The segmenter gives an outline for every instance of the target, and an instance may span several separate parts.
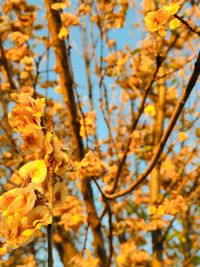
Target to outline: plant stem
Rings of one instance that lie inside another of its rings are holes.
[[[48,225],[47,224],[47,228],[48,244],[48,267],[53,267],[53,223]]]

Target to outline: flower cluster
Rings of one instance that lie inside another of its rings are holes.
[[[76,167],[77,171],[76,172],[76,176],[81,179],[84,179],[88,177],[93,177],[98,178],[102,176],[106,173],[106,171],[108,168],[107,164],[104,161],[100,160],[98,156],[91,151],[89,151],[82,160],[81,162],[77,162]]]
[[[94,134],[96,130],[95,123],[96,116],[94,111],[89,111],[91,112],[86,113],[82,119],[80,121],[80,135],[85,138],[85,137],[89,137],[87,136]]]
[[[148,12],[146,17],[145,18],[146,26],[149,31],[154,32],[158,32],[160,35],[165,36],[166,32],[165,26],[169,21],[169,25],[170,29],[174,29],[178,27],[180,24],[179,20],[176,18],[172,18],[173,15],[177,13],[180,7],[177,3],[173,3],[173,4],[166,5],[156,11]]]
[[[147,266],[150,260],[149,255],[146,251],[137,249],[135,244],[134,241],[130,241],[121,245],[120,248],[121,253],[120,254],[116,259],[119,267],[137,266],[138,264],[141,266]]]
[[[49,194],[46,190],[49,176],[51,175],[56,177],[62,173],[69,160],[67,154],[63,151],[61,142],[54,133],[50,132],[41,125],[41,119],[45,105],[45,98],[40,98],[34,99],[26,93],[22,93],[10,95],[16,104],[9,114],[8,118],[10,125],[21,137],[23,141],[23,149],[29,156],[27,157],[35,159],[23,165],[18,172],[18,180],[21,181],[20,187],[11,190],[0,196],[0,211],[1,215],[0,222],[0,235],[4,238],[6,247],[15,248],[25,245],[34,239],[41,227],[52,223],[53,204],[58,205],[58,202],[63,202],[64,197],[64,186],[61,186],[62,178],[55,182],[55,196],[53,196],[53,203],[48,200]]]
[[[52,218],[51,213],[51,206],[44,200],[38,200],[36,192],[36,184],[31,183],[26,187],[13,189],[3,194],[3,196],[0,196],[0,212],[2,212],[1,217],[0,226],[1,230],[0,232],[2,237],[5,237],[8,247],[15,248],[24,245],[32,241],[42,226],[51,223]]]
[[[22,148],[27,151],[31,152],[34,151],[38,151],[41,147],[43,143],[44,137],[41,124],[41,117],[43,113],[45,105],[45,99],[43,98],[34,99],[26,93],[22,93],[18,94],[14,93],[10,95],[16,104],[12,111],[8,115],[10,125],[15,131],[19,133],[24,143]]]
[[[99,259],[92,257],[90,251],[88,250],[86,250],[86,257],[84,258],[79,254],[75,256],[72,258],[71,259],[69,263],[70,263],[70,266],[77,267],[81,266],[84,267],[89,267],[87,266],[94,267],[98,267],[99,265]]]
[[[54,210],[54,216],[59,217],[57,216],[61,216],[61,220],[60,220],[59,224],[63,226],[66,231],[70,231],[72,229],[76,231],[80,228],[79,227],[83,225],[86,221],[86,217],[83,212],[83,209],[81,203],[76,197],[72,196],[67,196],[63,205],[62,206],[55,209]]]

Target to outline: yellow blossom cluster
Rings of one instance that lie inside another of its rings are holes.
[[[91,111],[85,114],[84,115],[84,119],[83,117],[80,121],[80,135],[83,137],[87,137],[92,134],[94,134],[96,129],[95,124],[95,122],[96,116],[94,111]]]
[[[149,208],[149,211],[150,215],[154,215],[163,216],[166,214],[172,215],[173,216],[180,212],[187,210],[187,206],[186,201],[182,196],[178,195],[179,196],[174,197],[174,199],[170,200],[169,199],[165,199],[164,203],[160,205],[157,208],[155,205],[151,205]]]
[[[60,30],[58,34],[58,38],[60,39],[64,39],[68,36],[69,32],[69,27],[72,26],[76,26],[80,24],[79,19],[77,15],[64,12],[62,12],[61,15],[62,25]],[[54,6],[56,4],[55,2]]]
[[[55,184],[55,196],[53,196],[53,203],[48,201],[49,194],[46,189],[47,187],[49,173],[56,176],[60,175],[69,161],[67,154],[63,150],[61,142],[55,134],[45,129],[41,124],[41,119],[45,105],[45,98],[40,98],[34,99],[28,94],[23,92],[18,94],[15,93],[11,95],[16,104],[9,114],[8,118],[11,127],[20,135],[24,142],[22,148],[29,154],[28,158],[37,158],[25,164],[18,170],[18,180],[21,181],[20,187],[12,189],[0,196],[0,234],[5,243],[5,247],[16,248],[25,245],[34,239],[41,227],[51,223],[52,219],[53,204],[58,206],[58,202],[62,202],[65,197],[64,192],[64,186],[61,187],[62,179],[58,179]]]
[[[119,267],[140,266],[147,266],[149,261],[150,261],[149,255],[146,251],[137,249],[134,242],[132,240],[121,245],[120,248],[121,253],[116,259],[117,262]]]
[[[86,267],[90,266],[91,267],[98,267],[99,265],[99,259],[92,257],[92,256],[89,250],[86,250],[86,256],[84,259],[81,255],[77,255],[70,260],[70,266],[77,267]]]
[[[145,18],[146,25],[147,29],[148,30],[152,32],[158,32],[161,36],[165,36],[166,34],[166,25],[169,21],[169,28],[173,30],[174,29],[178,28],[180,24],[179,20],[177,18],[173,18],[172,16],[177,13],[180,7],[177,3],[171,3],[173,4],[166,5],[156,11],[148,12]]]
[[[91,151],[89,151],[82,160],[81,162],[77,162],[76,167],[77,171],[76,172],[76,176],[81,179],[84,179],[88,177],[93,177],[98,178],[104,175],[106,171],[108,168],[107,164],[103,161],[99,159],[99,158],[96,154]]]
[[[24,44],[25,42],[29,40],[29,36],[25,34],[20,33],[22,32],[16,31],[14,32],[13,32],[9,35],[10,39],[14,42],[16,46],[20,46]]]
[[[24,142],[23,147],[24,150],[34,151],[38,151],[41,147],[43,143],[44,137],[41,124],[41,117],[44,109],[45,103],[45,99],[43,98],[34,99],[26,93],[22,93],[18,94],[14,93],[10,97],[15,101],[16,105],[8,115],[10,125],[15,131],[19,133],[21,137]]]
[[[54,216],[61,216],[61,220],[60,220],[59,224],[64,226],[64,228],[66,231],[70,231],[72,229],[77,231],[81,225],[82,226],[86,221],[86,217],[84,213],[83,214],[83,209],[81,203],[76,197],[72,196],[67,196],[63,205],[60,207],[54,209]]]
[[[25,152],[32,152],[37,153],[37,158],[44,158],[45,162],[39,161],[35,163],[35,167],[37,165],[44,170],[44,164],[48,165],[48,161],[50,160],[50,156],[54,158],[55,171],[59,176],[63,170],[64,171],[63,167],[67,165],[69,159],[67,155],[63,150],[62,143],[54,133],[49,131],[44,132],[44,128],[41,124],[41,117],[43,113],[45,105],[45,98],[40,98],[34,99],[26,93],[21,93],[19,94],[11,94],[12,99],[15,101],[16,105],[13,109],[8,116],[9,122],[11,126],[15,131],[19,133],[24,142],[22,147]]]
[[[5,238],[7,246],[12,248],[16,248],[22,245],[24,245],[32,241],[42,226],[51,223],[52,218],[51,213],[51,206],[47,202],[43,201],[38,201],[37,196],[35,192],[36,188],[37,188],[35,184],[31,183],[26,187],[22,188],[16,188],[9,191],[0,196],[0,210],[1,214],[0,229],[0,233],[3,238]]]

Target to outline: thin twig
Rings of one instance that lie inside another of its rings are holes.
[[[164,194],[159,202],[159,204],[162,204],[166,197],[171,191],[172,188],[180,181],[181,177],[181,176],[183,173],[185,169],[185,167],[190,160],[191,160],[194,153],[198,146],[200,141],[198,140],[190,154],[188,155],[187,159],[183,162],[182,166],[179,170],[177,174],[173,179],[169,185],[168,185]]]
[[[74,85],[74,91],[77,99],[78,107],[82,116],[83,121],[84,131],[86,139],[86,149],[89,150],[89,142],[88,138],[87,129],[85,115],[81,106],[81,103],[79,95],[77,91],[76,85]]]
[[[177,218],[177,216],[175,216],[170,222],[167,228],[164,232],[161,238],[161,242],[162,244],[165,240],[174,222]]]
[[[88,217],[87,224],[85,231],[85,235],[84,242],[81,254],[83,258],[84,254],[84,253],[86,249],[87,240],[88,236],[88,233],[90,225],[90,213],[88,213]]]
[[[182,267],[185,267],[192,266],[188,264],[192,261],[192,260],[197,254],[199,252],[199,248],[195,250],[190,257],[185,260],[182,265]]]
[[[186,22],[182,16],[178,16],[177,14],[174,14],[175,19],[176,18],[183,24],[192,32],[198,35],[199,37],[200,35],[200,29],[199,31],[198,27],[190,25],[187,21]]]
[[[161,76],[158,76],[154,79],[157,81],[158,80],[169,76],[183,68],[186,64],[190,63],[194,58],[193,56],[192,58],[190,58],[187,60],[185,61],[183,65],[167,73]]]
[[[54,185],[54,175],[55,161],[54,156],[55,155],[51,154],[49,159],[48,176],[47,184],[48,188],[49,199],[48,199],[50,204],[52,208],[52,223],[48,225],[47,226],[47,230],[48,248],[48,267],[53,267],[53,203]]]
[[[108,237],[109,241],[109,257],[108,255],[107,264],[106,262],[105,267],[110,267],[111,265],[112,258],[114,249],[113,248],[113,233],[112,216],[112,212],[111,207],[104,193],[94,177],[92,177],[92,179],[96,185],[98,189],[101,194],[101,195],[106,207],[105,208],[104,210],[106,214],[106,210],[108,213],[108,217],[109,233]]]
[[[51,224],[47,225],[47,238],[48,240],[47,239],[48,243],[48,267],[53,267],[53,226],[54,225]]]

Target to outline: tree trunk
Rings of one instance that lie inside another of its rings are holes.
[[[70,60],[64,40],[61,40],[57,37],[61,27],[61,20],[59,11],[52,10],[51,5],[55,2],[52,0],[44,0],[47,16],[49,32],[51,33],[56,62],[57,70],[59,77],[60,86],[63,91],[63,96],[66,106],[67,116],[69,121],[70,129],[70,134],[72,139],[73,149],[73,153],[75,154],[76,160],[81,160],[84,156],[84,151],[82,139],[79,132],[80,128],[77,116],[77,108],[74,95],[73,86],[73,78],[72,71],[70,65]],[[88,214],[90,214],[89,218],[94,240],[95,253],[98,258],[100,262],[100,266],[103,267],[107,259],[106,252],[104,245],[104,241],[101,229],[101,226],[94,203],[93,196],[92,188],[89,180],[85,179],[86,180],[81,181],[81,190],[86,208]],[[64,253],[69,253],[63,249]]]

